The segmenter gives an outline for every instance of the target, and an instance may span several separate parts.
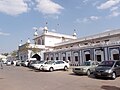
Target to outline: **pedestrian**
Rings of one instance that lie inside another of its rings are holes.
[[[3,61],[1,59],[0,62],[1,69],[3,69]]]

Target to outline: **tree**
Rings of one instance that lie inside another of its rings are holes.
[[[17,55],[17,51],[15,49],[11,54],[11,56],[16,57]]]
[[[10,54],[8,53],[2,53],[2,55],[7,56]]]

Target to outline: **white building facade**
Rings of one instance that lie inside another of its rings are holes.
[[[76,39],[76,33],[70,36],[71,35],[66,35],[53,32],[49,32],[47,27],[46,26],[43,30],[43,33],[40,35],[37,34],[37,32],[35,32],[35,36],[33,40],[34,40],[34,44],[29,43],[27,42],[26,44],[19,46],[19,59],[24,60],[25,60],[32,57],[37,56],[38,56],[40,60],[70,60],[71,64],[76,66],[80,65],[85,61],[92,60],[102,62],[100,61],[107,60],[120,60],[120,29],[109,31],[108,31],[94,35],[88,36],[81,38]]]
[[[25,60],[35,57],[36,59],[36,56],[38,60],[45,60],[44,57],[44,53],[47,51],[53,51],[54,49],[54,47],[56,43],[60,43],[62,42],[76,39],[75,32],[74,34],[70,36],[71,35],[66,35],[53,32],[49,32],[47,27],[44,27],[43,32],[39,35],[37,34],[37,30],[34,34],[34,38],[33,41],[34,39],[34,44],[31,44],[30,40],[28,40],[25,44],[21,45],[20,43],[18,51],[19,56],[18,54],[20,60]],[[54,59],[53,57],[52,60]]]
[[[116,30],[114,30],[101,33],[98,34],[85,37],[70,41],[66,41],[61,43],[57,43],[54,47],[54,50],[53,51],[49,51],[45,53],[45,58],[52,59],[50,58],[59,59],[66,60],[70,60],[71,64],[71,65],[75,65],[76,66],[80,65],[85,61],[92,60],[102,62],[100,61],[107,60],[120,60],[120,29]]]

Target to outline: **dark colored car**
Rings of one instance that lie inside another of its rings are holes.
[[[109,77],[113,79],[114,79],[118,76],[120,75],[120,60],[110,60],[106,61],[100,62],[102,63],[98,65],[95,69],[95,70],[94,74],[96,78],[99,77]]]

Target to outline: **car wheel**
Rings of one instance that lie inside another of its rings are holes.
[[[91,73],[89,69],[87,72],[88,77],[89,76],[90,76]]]
[[[66,72],[68,70],[67,66],[65,66],[64,69]]]
[[[112,74],[112,79],[115,79],[116,77],[116,73],[114,71]]]
[[[50,67],[49,71],[52,72],[54,70],[53,67]]]
[[[100,78],[96,75],[94,75],[95,78]]]

